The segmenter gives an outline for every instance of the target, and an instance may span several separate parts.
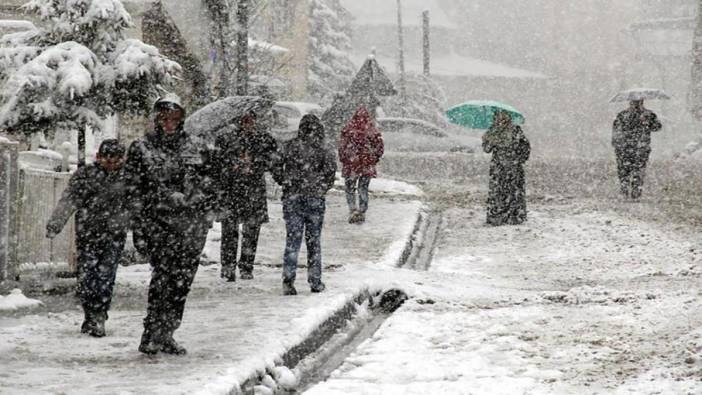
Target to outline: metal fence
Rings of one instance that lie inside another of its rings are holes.
[[[19,204],[17,234],[18,245],[17,262],[21,264],[56,263],[69,263],[69,267],[74,262],[75,240],[74,221],[70,220],[59,235],[52,240],[46,238],[46,224],[54,208],[67,184],[71,174],[25,168],[20,170],[19,185],[20,200]]]
[[[0,281],[7,279],[15,279],[25,267],[50,266],[55,263],[69,264],[69,271],[75,271],[75,234],[74,221],[70,220],[59,235],[53,240],[46,239],[46,224],[54,208],[67,184],[71,174],[19,167],[18,145],[0,138]]]

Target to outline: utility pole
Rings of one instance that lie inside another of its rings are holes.
[[[430,77],[430,21],[429,10],[425,10],[422,15],[423,23],[423,72],[426,77]]]
[[[402,9],[401,0],[397,0],[397,10],[398,30],[399,52],[399,86],[399,90],[401,107],[401,112],[404,117],[405,106],[406,102],[406,78],[405,73],[404,50],[404,40],[402,18]]]
[[[248,32],[249,28],[248,24],[249,20],[249,4],[250,0],[239,0],[237,10],[237,48],[236,79],[236,94],[242,96],[248,94],[248,82],[249,78],[248,67]]]
[[[691,91],[689,97],[690,103],[687,104],[691,110],[692,114],[698,121],[702,121],[702,0],[698,0],[699,5],[692,46]]]

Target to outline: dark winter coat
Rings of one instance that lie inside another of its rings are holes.
[[[301,122],[298,136],[284,145],[279,159],[276,163],[273,174],[275,181],[283,187],[283,199],[289,196],[298,195],[317,197],[324,197],[329,190],[333,187],[337,168],[335,156],[332,150],[328,148],[325,142],[324,128],[318,118],[313,115],[306,115]]]
[[[356,112],[349,123],[342,131],[338,149],[339,158],[342,164],[342,177],[355,177],[360,176],[377,177],[376,165],[384,153],[384,144],[382,136],[380,132],[374,125],[370,115],[364,107],[360,107]]]
[[[207,151],[181,129],[173,135],[167,135],[158,129],[131,144],[124,170],[127,178],[130,202],[135,213],[135,232],[147,237],[153,232],[161,232],[181,234],[193,232],[199,234],[209,228],[207,214],[212,208],[213,193],[210,180],[207,176]]]
[[[487,222],[492,225],[519,224],[526,220],[527,214],[525,183],[525,175],[523,165],[530,157],[530,143],[519,126],[511,126],[507,128],[490,128],[483,137],[483,148],[486,153],[492,153],[489,188]]]
[[[215,151],[213,163],[215,167],[219,202],[226,214],[242,222],[248,222],[263,223],[268,221],[265,173],[271,169],[277,150],[277,142],[264,130],[259,130],[255,133],[249,135],[239,132],[222,135],[215,142]]]
[[[64,191],[47,224],[47,235],[53,236],[61,232],[69,218],[75,213],[77,218],[77,242],[79,246],[109,238],[118,239],[125,237],[129,219],[129,213],[125,203],[126,189],[123,171],[108,172],[100,167],[96,162],[80,168],[71,176],[67,187]]]
[[[651,153],[651,133],[661,130],[662,126],[655,113],[647,109],[635,110],[630,108],[619,113],[614,121],[613,128],[612,143],[618,155],[626,153],[639,156],[643,155],[646,156]]]

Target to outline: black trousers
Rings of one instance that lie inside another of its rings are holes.
[[[641,196],[642,192],[647,164],[651,152],[647,150],[629,149],[618,149],[615,151],[617,159],[617,169],[621,193],[627,197],[637,199]]]
[[[200,263],[200,256],[205,244],[207,233],[207,227],[202,224],[194,224],[186,230],[178,232],[156,226],[148,236],[149,256],[153,270],[149,286],[147,314],[144,320],[145,331],[156,334],[172,334],[181,324],[186,300]]]
[[[232,270],[237,266],[237,256],[239,239],[241,235],[241,253],[238,262],[240,272],[252,272],[254,264],[261,227],[262,224],[257,221],[248,221],[230,217],[222,220],[221,249],[221,260],[222,268],[226,268]],[[240,233],[239,231],[239,224],[243,225]]]

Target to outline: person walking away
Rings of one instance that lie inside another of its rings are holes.
[[[307,280],[313,293],[321,292],[326,288],[321,278],[322,274],[322,255],[321,238],[326,204],[325,196],[334,184],[337,166],[334,152],[327,147],[323,124],[315,115],[307,114],[300,121],[298,136],[283,146],[281,156],[274,169],[274,178],[282,187],[283,214],[286,225],[286,243],[283,260],[283,294],[288,295],[297,295],[294,285],[299,251],[304,233],[307,250],[308,267]]]
[[[655,113],[645,108],[643,100],[632,100],[628,109],[621,112],[617,115],[613,125],[612,144],[616,154],[618,176],[620,184],[620,191],[625,198],[639,199],[641,195],[647,163],[651,152],[651,133],[659,131],[662,126]]]
[[[339,158],[342,164],[342,175],[345,180],[345,187],[347,203],[350,211],[349,223],[364,223],[369,200],[369,181],[377,176],[376,166],[384,153],[384,143],[381,133],[376,127],[367,109],[362,106],[356,112],[348,124],[342,131],[338,150]]]
[[[218,191],[220,203],[224,207],[225,216],[222,220],[221,263],[221,277],[229,281],[236,281],[236,268],[238,264],[241,279],[248,280],[253,278],[253,270],[261,226],[269,221],[267,205],[265,173],[271,170],[272,162],[277,150],[277,144],[264,125],[259,123],[255,112],[250,112],[241,117],[234,133],[220,135],[216,140],[215,161],[219,169],[218,180]],[[238,263],[237,259],[238,245],[241,236],[241,251]],[[238,233],[240,224],[242,231]]]
[[[52,239],[61,231],[71,216],[76,213],[76,239],[78,258],[78,293],[84,313],[84,319],[80,331],[95,337],[105,337],[105,323],[111,303],[117,269],[123,252],[128,224],[128,213],[125,201],[126,189],[122,170],[125,149],[116,139],[107,139],[100,144],[94,163],[78,168],[71,177],[46,226],[47,238]]]
[[[170,354],[185,354],[187,350],[174,340],[173,334],[181,324],[186,300],[198,268],[200,257],[211,222],[207,212],[211,207],[211,191],[206,174],[206,151],[192,139],[184,129],[185,110],[176,95],[169,94],[156,101],[154,106],[155,118],[155,129],[133,143],[129,149],[125,169],[128,185],[128,191],[138,217],[135,223],[143,240],[153,270],[149,286],[147,311],[139,351],[146,354],[155,354],[159,351]]]
[[[507,111],[497,111],[494,116],[493,126],[484,134],[482,144],[485,153],[492,153],[490,168],[489,192],[487,203],[487,224],[497,226],[508,224],[520,224],[527,220],[527,207],[526,200],[524,163],[529,159],[531,147],[528,140],[519,126],[513,124],[511,116]]]

